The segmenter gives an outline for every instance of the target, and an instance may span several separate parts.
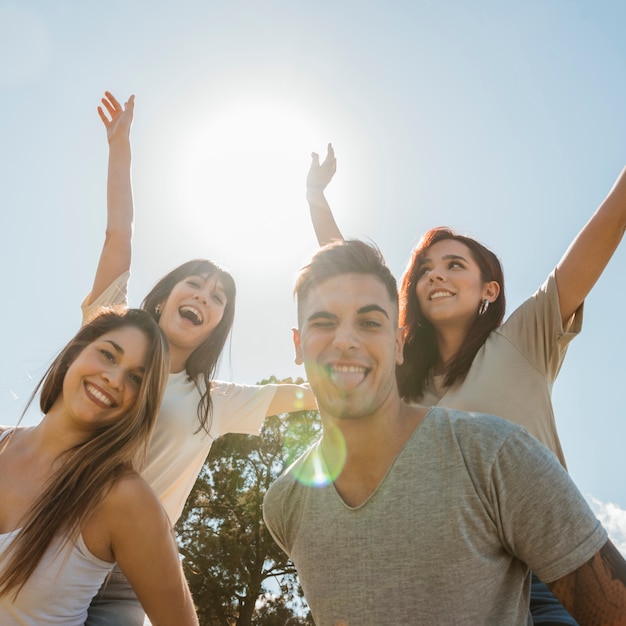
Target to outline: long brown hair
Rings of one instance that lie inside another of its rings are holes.
[[[461,235],[446,227],[438,227],[427,231],[412,252],[408,265],[401,281],[399,322],[405,331],[404,361],[397,369],[398,384],[401,396],[408,401],[419,401],[423,394],[431,371],[439,356],[434,326],[424,316],[419,305],[416,289],[419,276],[420,263],[430,246],[440,241],[452,239],[464,244],[469,250],[481,273],[481,277],[484,282],[496,281],[500,286],[499,296],[488,308],[484,315],[477,315],[456,355],[444,366],[444,386],[451,386],[465,378],[478,351],[492,331],[502,323],[505,311],[504,278],[501,264],[497,256],[487,248],[473,238]]]
[[[191,276],[206,276],[210,278],[216,277],[221,281],[226,297],[226,304],[220,322],[205,341],[192,352],[185,364],[185,369],[188,376],[196,385],[201,396],[197,411],[199,426],[198,430],[203,429],[210,433],[212,404],[210,392],[211,382],[215,374],[221,353],[232,328],[235,310],[236,288],[233,277],[226,271],[207,259],[196,259],[185,263],[171,271],[157,282],[141,303],[141,307],[149,313],[158,322],[160,318],[160,307],[170,294],[176,284]]]
[[[120,477],[133,471],[143,461],[148,441],[156,420],[169,369],[167,343],[156,323],[145,311],[135,309],[106,311],[84,326],[55,359],[34,391],[24,411],[23,416],[40,388],[40,408],[45,414],[60,396],[68,368],[85,347],[106,333],[129,325],[141,330],[150,342],[143,377],[135,403],[125,416],[95,430],[90,438],[63,453],[61,467],[51,476],[42,492],[27,511],[20,529],[9,549],[10,557],[0,575],[0,593],[5,594],[13,589],[17,594],[34,571],[54,538],[63,538],[64,544],[76,540],[82,523],[95,509],[113,485]]]

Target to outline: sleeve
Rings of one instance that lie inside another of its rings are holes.
[[[607,541],[607,534],[567,472],[560,464],[555,455],[522,429],[516,428],[500,448],[491,469],[491,488],[497,527],[503,544],[507,550],[529,566],[545,582],[551,582],[573,571],[590,559]]]
[[[500,332],[508,339],[541,374],[551,381],[556,379],[567,351],[570,341],[581,332],[583,317],[583,304],[576,312],[565,326],[562,324],[555,273],[553,271],[536,293],[518,307],[500,328]]]
[[[213,413],[214,419],[212,432],[217,436],[227,433],[239,433],[257,435],[266,416],[270,405],[279,386],[275,384],[259,385],[245,385],[220,381],[212,381],[211,396],[213,404]]]
[[[278,478],[269,488],[264,498],[263,505],[263,516],[265,524],[270,534],[276,543],[289,558],[290,554],[286,540],[282,522],[285,516],[282,511],[282,503],[284,499],[284,488],[282,483],[282,479]]]
[[[110,285],[105,290],[101,295],[92,302],[90,302],[91,296],[91,292],[81,304],[82,318],[82,325],[86,324],[94,318],[100,309],[120,305],[125,307],[128,305],[127,298],[127,289],[131,271],[127,271],[121,275]]]

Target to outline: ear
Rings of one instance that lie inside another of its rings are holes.
[[[483,299],[485,298],[491,303],[495,302],[499,296],[500,292],[500,284],[496,281],[490,281],[484,284],[483,291]]]
[[[295,351],[295,363],[298,365],[302,365],[304,362],[301,350],[301,342],[299,332],[297,328],[292,328],[292,333]]]
[[[404,327],[399,327],[396,332],[396,365],[402,364],[404,360],[403,353],[403,349],[406,335]]]

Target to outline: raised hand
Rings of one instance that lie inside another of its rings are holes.
[[[133,118],[134,106],[134,95],[131,95],[123,107],[110,92],[105,91],[105,96],[101,100],[103,106],[98,106],[98,113],[106,128],[108,141],[111,143],[118,138],[128,139],[130,135],[130,130]]]
[[[332,179],[336,171],[336,159],[332,145],[329,143],[327,149],[327,154],[325,160],[320,165],[319,156],[316,152],[311,153],[312,160],[306,181],[307,191],[323,191]]]

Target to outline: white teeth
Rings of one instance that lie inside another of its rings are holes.
[[[107,396],[91,385],[87,385],[88,392],[103,403],[110,407],[113,404],[111,399]]]
[[[438,291],[431,294],[430,297],[431,300],[440,298],[449,297],[453,295],[453,294],[447,291]]]
[[[365,368],[364,367],[354,366],[335,366],[331,368],[333,369],[333,370],[338,372],[355,373],[364,372]]]
[[[195,321],[198,325],[204,323],[204,318],[201,312],[196,308],[192,306],[188,305],[184,305],[180,307],[179,311],[181,314],[190,313],[195,319]]]

